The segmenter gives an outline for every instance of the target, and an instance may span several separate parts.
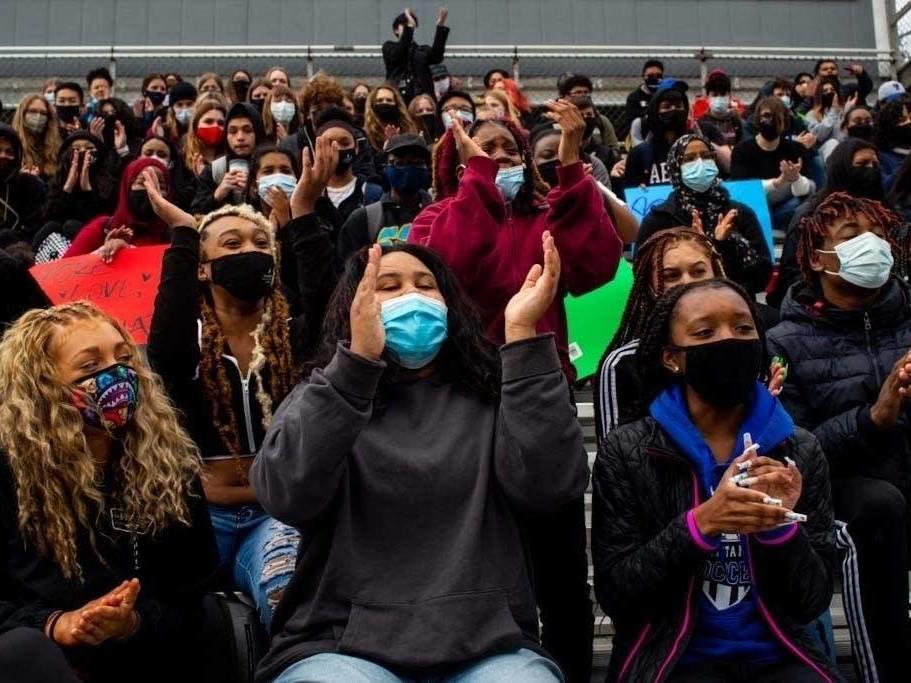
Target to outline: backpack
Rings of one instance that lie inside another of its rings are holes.
[[[383,226],[383,208],[381,200],[365,205],[369,243],[371,244],[375,243],[379,233]]]

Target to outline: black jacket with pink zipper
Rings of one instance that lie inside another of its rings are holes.
[[[616,630],[607,681],[665,681],[689,643],[695,627],[700,571],[707,553],[690,534],[686,513],[701,502],[696,472],[654,418],[647,417],[611,431],[601,443],[593,474],[592,554],[597,601],[614,622]],[[800,428],[767,456],[778,460],[793,459],[803,475],[803,490],[795,511],[806,514],[809,520],[785,543],[770,546],[750,537],[748,551],[758,609],[784,650],[816,671],[823,682],[842,680],[803,625],[810,623],[828,608],[832,594],[832,572],[836,559],[827,464],[816,439]]]

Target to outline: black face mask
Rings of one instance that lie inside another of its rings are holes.
[[[355,149],[342,149],[344,150],[339,150],[338,163],[335,170],[335,176],[342,176],[346,174],[351,167],[355,158]]]
[[[645,78],[645,84],[648,90],[654,92],[657,88],[662,78],[658,76],[649,76]]]
[[[399,124],[399,113],[397,107],[393,104],[382,103],[373,105],[373,111],[382,123],[387,124]]]
[[[557,186],[559,182],[558,180],[557,167],[559,163],[559,159],[553,159],[537,165],[538,172],[544,181],[553,188]]]
[[[911,125],[904,125],[896,128],[893,137],[893,144],[898,147],[905,148],[911,148]]]
[[[879,168],[867,167],[852,167],[849,176],[850,185],[849,190],[853,194],[868,198],[877,199],[883,196],[882,182]]]
[[[582,139],[587,140],[591,138],[597,125],[598,121],[597,116],[593,116],[589,118],[585,118],[585,127]]]
[[[870,141],[873,137],[873,126],[869,124],[858,124],[860,125],[849,126],[847,129],[848,136],[850,137]]]
[[[435,138],[436,130],[436,114],[424,114],[420,116],[420,117],[426,132]]]
[[[131,189],[127,199],[127,203],[130,213],[138,220],[142,222],[150,222],[157,217],[145,189]]]
[[[150,101],[156,107],[162,104],[165,98],[166,93],[153,91],[146,91],[145,95]]]
[[[262,99],[252,100],[250,104],[261,114],[262,114],[264,108],[265,98],[260,98]]]
[[[77,118],[79,113],[79,106],[73,105],[59,105],[55,107],[57,116],[61,121],[70,122]]]
[[[233,88],[237,97],[238,101],[244,101],[248,92],[250,86],[250,82],[245,80],[239,80],[235,81],[232,81]]]
[[[356,112],[363,114],[366,108],[366,104],[367,96],[359,96],[352,98],[352,101]]]
[[[677,110],[663,112],[658,114],[658,118],[663,130],[676,133],[683,133],[686,127],[687,115],[685,111]]]
[[[701,398],[711,405],[721,407],[731,407],[745,403],[750,397],[761,369],[762,361],[762,348],[759,339],[726,339],[721,341],[698,345],[691,345],[674,349],[685,352],[686,362],[685,381]]]
[[[834,101],[835,93],[824,93],[821,97],[821,102],[824,107],[831,107]]]
[[[759,122],[759,134],[766,140],[770,142],[776,140],[779,136],[777,126],[774,122],[764,121]]]
[[[222,287],[237,299],[248,302],[253,302],[265,297],[272,291],[275,265],[273,255],[255,251],[251,251],[223,256],[211,262],[211,275],[213,284]]]

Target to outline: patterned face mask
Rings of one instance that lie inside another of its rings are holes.
[[[123,435],[133,419],[138,401],[139,383],[138,376],[134,369],[124,363],[118,363],[76,381],[73,386],[72,403],[80,411],[86,424],[108,432],[114,436],[119,437]]]

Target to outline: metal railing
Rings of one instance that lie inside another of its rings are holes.
[[[555,70],[573,70],[565,67],[580,61],[592,66],[591,74],[601,65],[628,61],[637,65],[634,71],[624,70],[627,75],[638,75],[639,61],[650,57],[671,60],[684,75],[705,77],[706,73],[717,65],[740,65],[754,75],[777,75],[777,70],[768,68],[771,61],[783,71],[787,64],[807,64],[824,57],[845,61],[857,61],[876,66],[876,73],[884,77],[896,73],[896,55],[893,50],[875,49],[709,46],[503,45],[448,45],[445,57],[454,72],[477,74],[484,64],[488,65],[495,60],[509,61],[517,78],[523,74],[551,73]],[[303,62],[308,78],[325,66],[349,62],[360,62],[365,75],[381,68],[381,47],[377,45],[184,45],[177,46],[121,45],[97,45],[93,46],[0,46],[0,75],[56,76],[52,71],[63,62],[79,63],[105,61],[113,74],[120,68],[133,72],[150,63],[161,64],[166,60],[199,65],[200,72],[212,69],[228,60],[238,65],[245,60],[264,61],[288,60],[294,63]],[[33,69],[23,69],[22,64],[33,64]]]

